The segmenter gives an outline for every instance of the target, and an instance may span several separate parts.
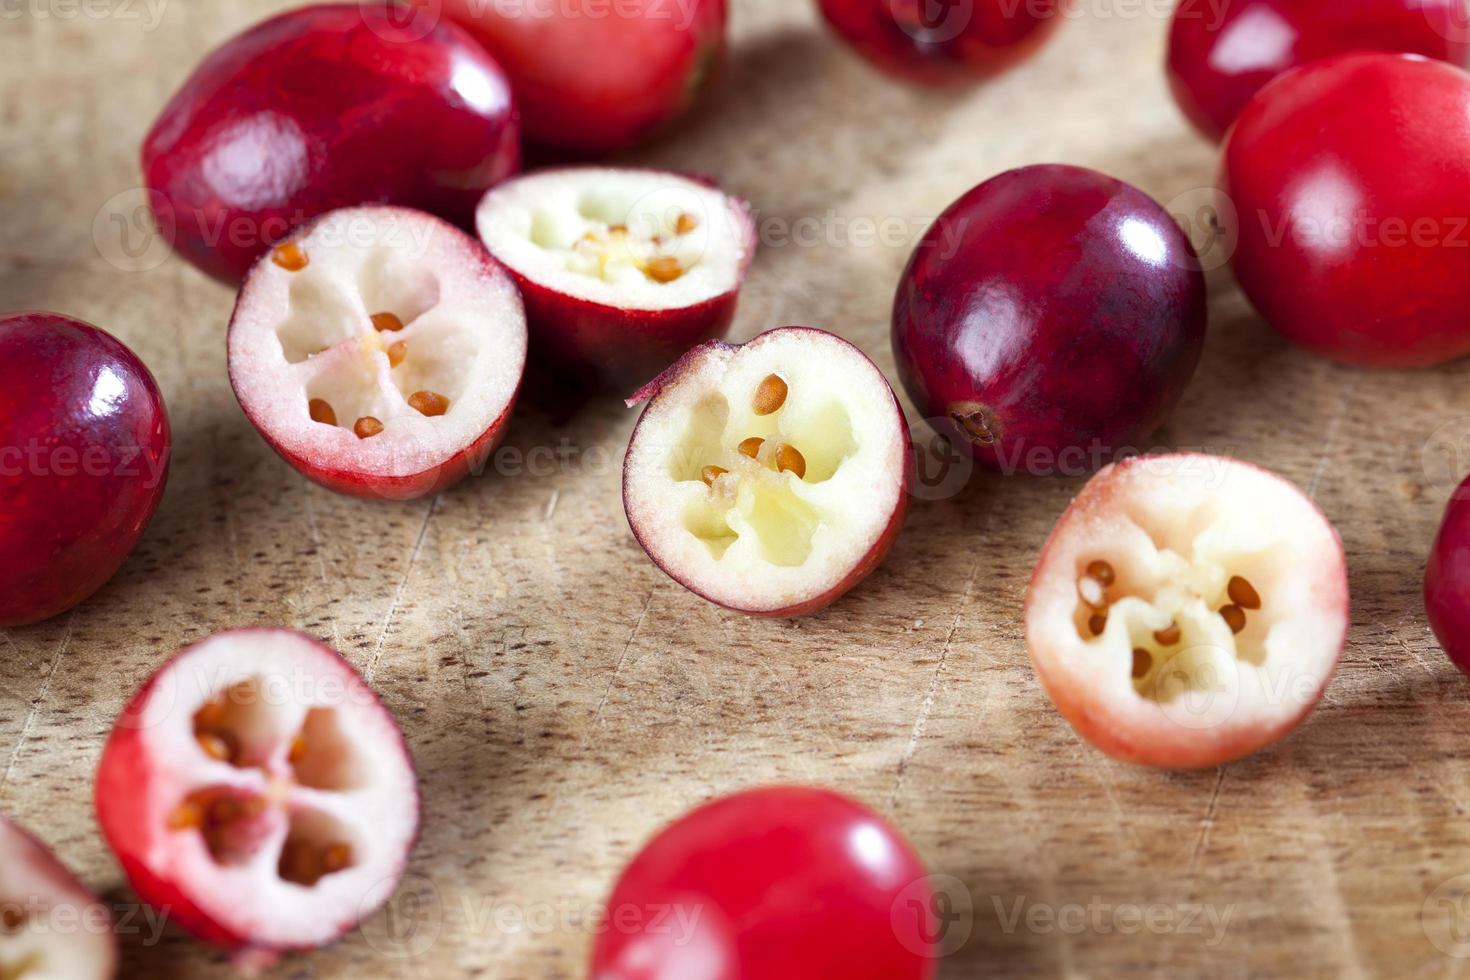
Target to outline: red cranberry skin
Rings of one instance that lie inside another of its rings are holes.
[[[1470,675],[1470,478],[1456,489],[1449,503],[1429,557],[1424,584],[1424,598],[1429,621],[1434,633],[1448,657],[1463,671]]]
[[[1470,353],[1470,137],[1470,74],[1446,64],[1403,55],[1353,54],[1317,62],[1289,72],[1268,85],[1242,113],[1225,143],[1219,187],[1232,206],[1221,214],[1239,235],[1232,263],[1238,281],[1264,319],[1291,341],[1335,359],[1358,366],[1408,368],[1437,364]]]
[[[886,73],[915,83],[936,86],[963,84],[993,76],[1028,58],[1048,40],[1064,21],[1069,0],[975,0],[961,3],[926,0],[821,0],[820,7],[829,24],[862,56]]]
[[[813,788],[779,787],[747,791],[701,806],[658,834],[625,870],[605,907],[612,927],[602,932],[593,950],[591,980],[659,980],[676,976],[704,980],[799,980],[932,980],[937,952],[922,936],[938,933],[925,867],[903,839],[873,812],[835,793]],[[683,928],[671,925],[682,914]]]
[[[389,5],[365,2],[307,7],[282,14],[239,34],[209,55],[168,104],[143,144],[142,165],[160,227],[181,255],[213,277],[237,285],[257,258],[292,229],[329,210],[365,203],[395,204],[427,211],[468,228],[482,192],[520,169],[519,121],[505,73],[467,34],[449,22],[426,23]]]
[[[170,429],[162,396],[148,369],[125,345],[94,326],[55,313],[29,312],[0,317],[0,628],[28,624],[58,615],[86,599],[108,581],[127,558],[155,512],[164,491],[171,445]]]
[[[623,0],[610,4],[602,0],[561,0],[500,5],[483,0],[442,0],[443,13],[465,27],[505,68],[522,111],[526,141],[574,156],[598,156],[635,145],[653,136],[691,108],[723,64],[726,49],[727,1],[719,0]]]
[[[1182,111],[1204,135],[1219,142],[1241,110],[1266,83],[1291,68],[1338,54],[1369,51],[1413,53],[1463,66],[1470,58],[1470,28],[1465,0],[1225,0],[1224,6],[1204,0],[1182,0],[1172,20],[1167,69],[1173,94]]]
[[[893,312],[892,344],[901,380],[920,411],[942,431],[960,437],[980,463],[999,470],[1084,471],[1112,459],[1120,450],[1138,449],[1177,402],[1198,363],[1206,331],[1206,286],[1194,249],[1161,205],[1130,185],[1088,169],[1062,165],[1039,165],[1006,172],[972,189],[942,214],[916,249],[900,281]]]

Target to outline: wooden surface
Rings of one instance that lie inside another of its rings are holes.
[[[1252,315],[1225,272],[1212,273],[1212,333],[1196,379],[1158,444],[1232,454],[1268,465],[1307,488],[1341,530],[1351,562],[1354,623],[1343,665],[1320,710],[1286,743],[1220,770],[1171,775],[1110,763],[1071,733],[1033,680],[1019,621],[1024,588],[1040,543],[1081,479],[974,477],[959,494],[918,503],[891,558],[867,583],[826,613],[798,622],[760,622],[715,609],[663,577],[634,544],[621,514],[618,461],[635,417],[611,399],[569,412],[532,405],[515,420],[510,447],[564,449],[413,504],[359,503],[311,486],[272,454],[242,416],[226,383],[223,334],[233,295],[176,260],[129,272],[111,214],[133,214],[140,137],[205,49],[285,4],[269,0],[163,0],[97,0],[28,0],[0,7],[0,309],[53,308],[99,323],[129,343],[160,378],[175,426],[176,456],[164,507],[136,553],[110,586],[69,616],[0,636],[0,809],[33,828],[112,903],[132,901],[91,816],[90,781],[102,741],[123,701],[165,656],[212,631],[253,623],[287,623],[327,639],[364,670],[402,721],[418,761],[426,806],[423,836],[396,907],[333,949],[287,960],[280,977],[575,977],[583,971],[592,914],[621,866],[657,827],[711,795],[778,780],[831,785],[866,801],[898,822],[952,892],[970,895],[969,941],[944,963],[944,976],[1457,976],[1450,907],[1470,869],[1469,687],[1433,644],[1418,598],[1424,557],[1460,463],[1454,452],[1470,430],[1466,364],[1414,375],[1355,373],[1292,349]],[[828,327],[861,344],[892,377],[886,322],[893,287],[917,232],[961,191],[1008,166],[1051,160],[1090,164],[1187,208],[1212,177],[1213,153],[1176,116],[1161,71],[1166,6],[1094,0],[1037,59],[1000,80],[962,96],[925,95],[884,81],[823,33],[805,1],[736,0],[731,71],[696,120],[635,159],[715,174],[758,207],[766,242],[746,288],[737,335],[794,322]],[[124,937],[127,977],[226,977],[223,958],[172,929],[152,944],[147,929]],[[853,219],[882,223],[889,236],[874,242]]]

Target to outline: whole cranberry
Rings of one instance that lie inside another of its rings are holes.
[[[468,227],[482,192],[520,168],[519,125],[507,80],[497,64],[466,33],[449,23],[431,22],[391,3],[365,2],[307,7],[282,14],[239,34],[209,55],[169,103],[144,142],[141,161],[160,227],[184,257],[212,276],[237,284],[259,255],[307,220],[330,210],[365,203],[397,204],[431,212]]]
[[[701,806],[658,834],[624,871],[605,908],[611,928],[601,933],[594,949],[590,977],[595,980],[928,980],[934,976],[937,937],[943,933],[925,868],[903,838],[872,811],[837,794],[814,788],[781,787],[746,791]]]
[[[1321,61],[1290,71],[1266,86],[1241,114],[1225,143],[1221,176],[1227,237],[1239,239],[1231,262],[1239,282],[1263,317],[1277,330],[1303,346],[1351,364],[1384,367],[1428,366],[1470,353],[1470,133],[1470,73],[1439,62],[1406,55],[1354,54]]]
[[[968,82],[992,76],[1031,56],[1061,25],[1069,0],[884,0],[819,0],[827,21],[850,45],[874,65],[891,74],[920,84],[945,85]]]
[[[126,559],[155,512],[164,489],[171,443],[169,425],[160,391],[147,369],[126,346],[96,327],[55,313],[29,312],[0,317],[0,628],[37,622],[70,609],[101,587]]]
[[[1424,584],[1424,596],[1429,622],[1444,651],[1461,670],[1470,675],[1470,477],[1456,489],[1450,501],[1429,557]]]
[[[968,444],[976,460],[999,470],[1078,474],[1096,468],[1151,434],[1180,397],[1198,362],[1206,329],[1206,284],[1190,241],[1158,203],[1130,185],[1091,170],[1066,165],[1038,165],[1003,173],[971,190],[946,210],[925,234],[900,281],[893,312],[892,342],[900,376],[912,399],[936,427]]]
[[[1470,20],[1464,0],[1193,0],[1182,0],[1173,17],[1168,58],[1169,80],[1178,105],[1201,132],[1215,140],[1221,139],[1240,111],[1262,86],[1290,68],[1337,54],[1368,51],[1413,53],[1462,65],[1470,58]]]
[[[630,146],[658,132],[694,104],[724,59],[727,0],[524,0],[514,3],[496,3],[485,0],[442,0],[444,12],[469,30],[505,67],[522,110],[526,139],[547,148],[579,154],[601,154]]]

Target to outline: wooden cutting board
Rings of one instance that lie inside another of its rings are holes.
[[[1315,717],[1288,742],[1215,772],[1167,774],[1112,763],[1080,741],[1050,707],[1027,662],[1019,614],[1038,546],[1081,479],[976,476],[959,495],[918,503],[891,558],[867,583],[826,613],[797,622],[761,622],[715,609],[663,577],[633,542],[621,513],[618,462],[635,417],[615,401],[524,409],[508,443],[549,463],[491,474],[424,502],[363,504],[312,486],[276,458],[243,418],[227,386],[223,337],[233,295],[174,258],[144,273],[116,261],[138,192],[137,147],[149,123],[204,50],[287,4],[270,0],[29,0],[0,7],[0,310],[51,308],[97,322],[129,343],[159,377],[174,421],[177,454],[163,509],[124,571],[94,599],[50,624],[4,632],[0,655],[0,810],[34,829],[127,916],[127,977],[229,977],[223,958],[171,928],[155,941],[98,834],[89,799],[102,739],[126,698],[169,653],[220,628],[288,623],[326,639],[365,671],[404,724],[419,765],[427,812],[411,874],[392,909],[334,948],[283,963],[279,977],[576,977],[583,971],[596,911],[621,866],[657,827],[711,795],[766,782],[826,783],[891,816],[948,884],[969,940],[943,964],[945,977],[1455,976],[1452,906],[1470,872],[1470,685],[1436,649],[1419,600],[1423,561],[1461,462],[1454,454],[1470,431],[1469,364],[1409,375],[1350,371],[1293,349],[1256,319],[1225,271],[1212,274],[1212,332],[1198,375],[1158,444],[1243,456],[1305,486],[1342,531],[1351,563],[1355,622],[1343,666]],[[1187,209],[1213,177],[1213,150],[1185,128],[1161,73],[1167,3],[1094,0],[1038,58],[1000,80],[958,96],[914,92],[871,72],[825,33],[805,0],[736,0],[733,61],[721,87],[693,121],[633,160],[714,174],[757,207],[766,244],[752,271],[735,331],[741,338],[784,323],[825,326],[859,343],[892,376],[886,324],[893,287],[917,233],[954,197],[1003,168],[1045,160],[1089,164]]]

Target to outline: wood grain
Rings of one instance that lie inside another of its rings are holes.
[[[830,784],[896,819],[937,872],[952,876],[971,898],[970,940],[944,963],[944,976],[1458,976],[1461,964],[1430,941],[1449,930],[1448,908],[1428,899],[1439,884],[1470,871],[1469,688],[1432,642],[1419,599],[1422,563],[1460,462],[1439,452],[1470,433],[1466,364],[1412,375],[1348,371],[1290,348],[1252,314],[1225,272],[1212,278],[1212,332],[1198,376],[1158,444],[1228,453],[1268,465],[1306,487],[1343,532],[1351,563],[1355,621],[1344,665],[1318,713],[1287,743],[1219,771],[1169,775],[1110,763],[1077,739],[1036,686],[1024,650],[1019,608],[1038,546],[1081,480],[975,476],[961,494],[918,503],[894,554],[871,580],[827,613],[799,622],[761,622],[717,610],[669,582],[641,554],[621,517],[617,461],[635,419],[616,402],[526,407],[508,441],[519,452],[562,447],[565,459],[529,472],[494,472],[424,502],[358,503],[309,485],[273,455],[240,414],[225,380],[223,332],[233,296],[173,258],[142,273],[117,268],[117,229],[95,218],[125,211],[144,129],[204,49],[286,4],[272,0],[166,0],[156,24],[141,1],[86,8],[60,0],[0,6],[0,309],[54,308],[103,325],[133,346],[161,380],[176,428],[176,459],[163,511],[122,573],[95,598],[56,622],[0,634],[0,809],[36,830],[112,902],[132,901],[91,817],[89,783],[102,741],[123,701],[168,653],[215,630],[255,623],[287,623],[323,637],[365,670],[404,724],[421,770],[427,821],[394,920],[380,914],[336,948],[287,960],[279,977],[575,977],[583,972],[592,918],[619,868],[657,827],[712,794],[781,780]],[[1160,67],[1166,22],[1163,6],[1094,0],[1033,63],[968,94],[932,95],[890,84],[821,31],[807,2],[736,0],[734,61],[699,118],[632,159],[712,174],[756,204],[767,244],[754,267],[735,331],[742,337],[789,322],[826,326],[861,344],[892,377],[886,322],[893,287],[917,232],[961,191],[1010,165],[1065,160],[1109,171],[1170,202],[1211,182],[1214,156],[1174,112]],[[229,977],[223,958],[171,929],[155,944],[145,932],[125,936],[127,977]],[[867,242],[854,219],[908,231]]]

